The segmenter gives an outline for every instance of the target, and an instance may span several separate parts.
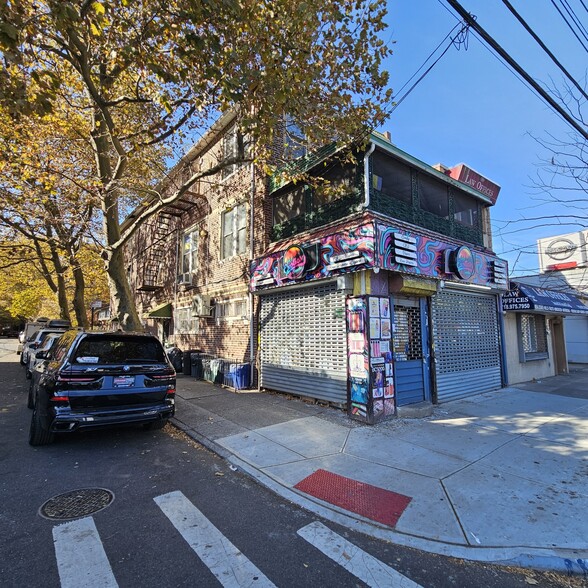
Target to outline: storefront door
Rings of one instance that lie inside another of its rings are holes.
[[[407,298],[393,297],[393,304],[394,315],[393,340],[395,382],[397,407],[418,403],[430,398],[428,361],[429,355],[427,306],[425,298]]]

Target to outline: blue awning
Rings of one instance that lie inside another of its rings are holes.
[[[511,288],[507,293],[502,296],[503,306],[503,310],[507,311],[524,312],[533,311],[537,313],[543,313],[563,315],[588,315],[588,306],[583,303],[578,297],[567,293],[535,287],[525,284],[519,284],[511,282]]]

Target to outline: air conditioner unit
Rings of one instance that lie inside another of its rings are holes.
[[[179,274],[177,280],[178,285],[192,285],[192,274],[188,272],[188,273]]]
[[[211,296],[198,294],[193,297],[192,302],[192,309],[191,314],[195,317],[208,317],[212,316],[214,308],[211,304]]]

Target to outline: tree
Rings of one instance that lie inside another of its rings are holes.
[[[0,87],[7,107],[15,118],[50,112],[63,101],[87,120],[87,139],[93,150],[95,188],[102,216],[102,251],[114,304],[113,315],[126,330],[142,329],[123,264],[123,247],[140,225],[148,218],[186,193],[202,177],[216,175],[223,167],[254,157],[244,149],[207,170],[197,170],[164,197],[153,183],[130,172],[133,162],[144,161],[155,145],[169,153],[204,133],[219,114],[235,109],[240,133],[255,143],[255,160],[262,165],[269,163],[274,130],[286,115],[304,130],[305,138],[312,146],[334,141],[346,142],[382,122],[382,106],[390,97],[386,74],[380,68],[389,50],[379,37],[384,28],[385,0],[316,0],[310,3],[293,0],[210,0],[202,3],[185,0],[123,0],[111,1],[18,0],[6,2],[1,10],[0,39],[5,68],[0,74]],[[142,209],[121,229],[122,204],[127,196],[142,198]]]

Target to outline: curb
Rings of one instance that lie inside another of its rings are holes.
[[[586,576],[588,572],[588,551],[524,547],[473,547],[441,542],[393,530],[370,520],[308,496],[291,487],[285,485],[277,479],[246,462],[212,440],[197,432],[175,417],[170,422],[200,444],[238,468],[244,473],[271,491],[292,503],[329,521],[369,536],[399,545],[416,549],[443,556],[448,556],[483,563],[550,571],[572,575]]]

